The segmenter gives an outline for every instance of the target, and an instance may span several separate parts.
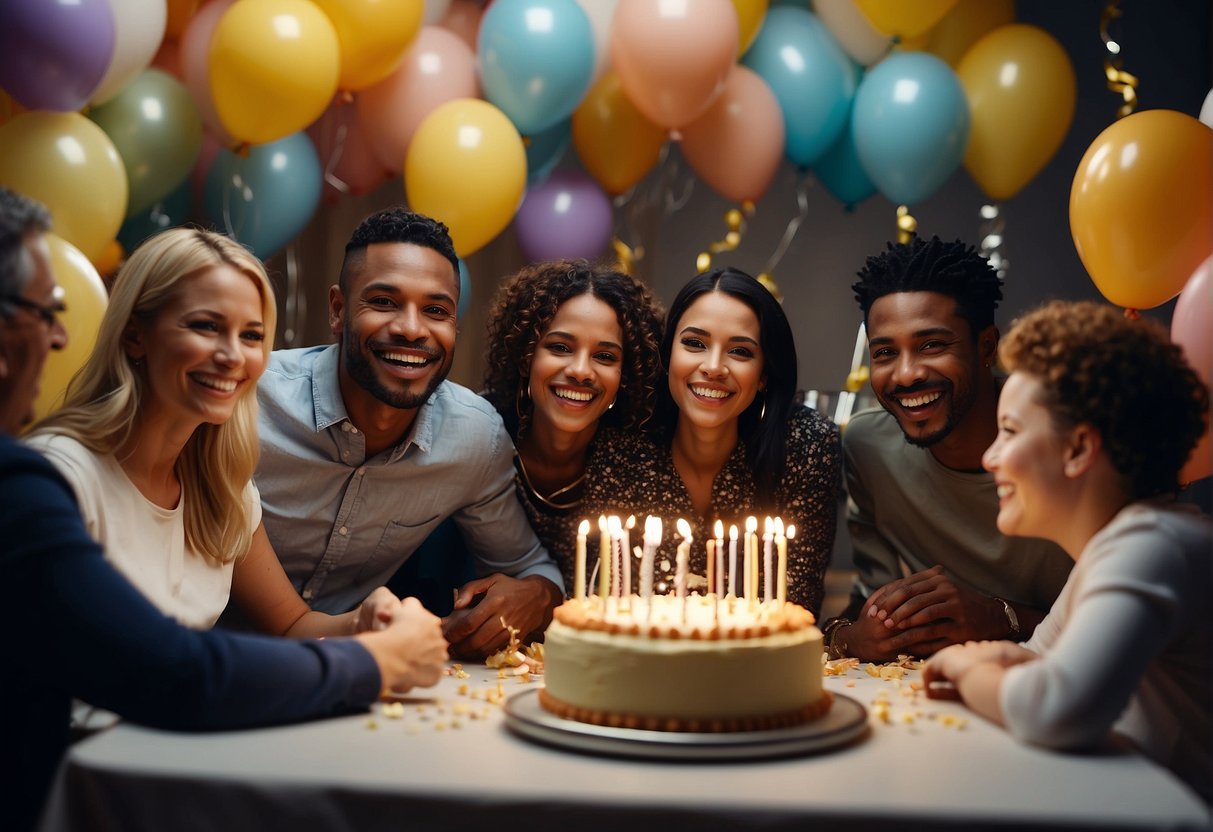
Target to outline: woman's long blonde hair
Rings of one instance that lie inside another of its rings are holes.
[[[199,229],[175,228],[163,232],[141,244],[122,267],[115,281],[92,353],[68,385],[64,406],[41,421],[33,432],[67,435],[97,453],[110,454],[126,444],[138,426],[146,379],[134,370],[123,346],[123,333],[131,321],[151,322],[175,295],[179,283],[214,267],[227,265],[254,280],[261,295],[265,338],[261,345],[268,363],[276,325],[276,301],[263,264],[241,245],[227,237]],[[176,472],[181,482],[186,543],[191,549],[220,562],[229,562],[246,553],[251,543],[250,516],[242,497],[258,461],[256,391],[250,386],[240,397],[229,420],[222,424],[203,424],[196,429],[176,460]]]

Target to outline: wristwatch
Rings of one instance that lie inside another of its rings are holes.
[[[823,632],[827,656],[830,659],[838,659],[845,658],[846,650],[839,647],[837,641],[838,633],[845,627],[852,625],[853,621],[843,617],[836,617],[826,624]]]
[[[1022,633],[1017,614],[1008,601],[995,596],[994,600],[1002,604],[1009,625],[1011,640],[1016,641],[1020,640]]]

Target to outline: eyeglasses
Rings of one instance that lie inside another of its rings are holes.
[[[48,326],[53,328],[59,320],[57,316],[67,312],[67,307],[62,300],[63,292],[62,287],[56,287],[53,294],[53,302],[48,305],[42,305],[22,296],[10,296],[3,299],[4,302],[33,312],[41,318]]]

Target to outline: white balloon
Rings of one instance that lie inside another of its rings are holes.
[[[1200,111],[1199,120],[1206,125],[1213,128],[1213,89],[1210,89],[1209,93],[1207,94]]]
[[[122,0],[111,4],[115,27],[115,41],[114,54],[106,73],[91,99],[91,104],[99,105],[114,97],[137,75],[149,66],[164,39],[167,21],[167,3],[163,0]]]
[[[891,38],[874,28],[852,0],[814,0],[813,5],[816,14],[845,51],[856,61],[865,66],[870,66],[881,60],[888,52],[891,46]]]
[[[610,68],[610,34],[613,17],[619,0],[575,0],[584,11],[589,19],[592,29],[596,55],[596,62],[591,84]]]
[[[423,25],[429,26],[437,24],[443,17],[446,13],[452,0],[424,0]]]

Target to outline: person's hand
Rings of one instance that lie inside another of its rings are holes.
[[[355,632],[384,629],[390,624],[393,616],[400,607],[401,601],[386,587],[381,586],[371,592],[358,608],[355,623]]]
[[[997,639],[1008,635],[1008,624],[1005,610],[1000,602],[958,583],[945,573],[940,565],[885,585],[873,593],[861,614],[876,618],[891,632],[919,629],[918,644],[935,643],[932,652],[945,645],[980,639]]]
[[[456,592],[453,612],[443,620],[443,631],[450,644],[453,656],[468,658],[482,658],[505,646],[509,640],[509,633],[501,622],[515,629],[525,638],[544,630],[551,619],[553,609],[563,600],[561,590],[544,577],[534,576],[518,579],[499,574],[468,582]]]
[[[961,700],[960,687],[962,678],[976,666],[987,664],[1005,668],[1035,659],[1038,655],[1017,644],[1007,641],[972,641],[946,647],[935,654],[922,668],[924,690],[929,698]]]
[[[364,632],[354,636],[371,654],[379,668],[384,691],[402,692],[418,686],[427,687],[436,684],[441,677],[448,657],[447,642],[443,635],[441,619],[426,610],[416,598],[409,597],[398,603],[386,627],[381,630]]]

